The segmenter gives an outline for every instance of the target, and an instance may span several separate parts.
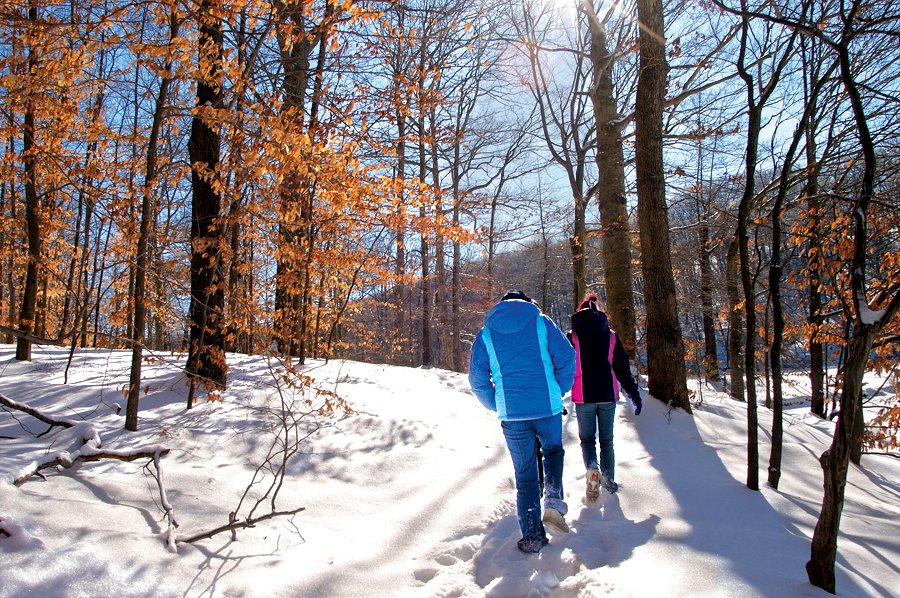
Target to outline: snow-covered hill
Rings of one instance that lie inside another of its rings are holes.
[[[14,486],[11,482],[30,462],[79,445],[71,430],[56,428],[41,437],[48,426],[18,411],[0,410],[0,517],[13,536],[0,538],[0,596],[662,596],[827,596],[807,583],[804,567],[823,490],[817,458],[830,440],[831,424],[807,416],[801,403],[786,415],[784,471],[780,489],[746,490],[745,407],[706,387],[693,418],[647,398],[640,418],[620,405],[616,427],[619,493],[587,506],[583,501],[584,473],[572,409],[566,420],[565,490],[572,533],[555,537],[538,557],[519,554],[512,468],[497,420],[469,393],[466,376],[446,371],[336,361],[309,363],[303,371],[348,401],[354,413],[343,418],[310,414],[300,422],[304,430],[315,420],[324,427],[301,444],[301,453],[290,461],[276,509],[305,508],[294,516],[275,518],[239,532],[234,542],[227,532],[168,553],[159,491],[146,460],[84,463]],[[176,535],[182,538],[226,524],[279,430],[280,395],[266,359],[229,354],[229,387],[220,402],[201,402],[188,412],[181,357],[166,356],[146,365],[138,433],[124,432],[124,413],[114,413],[128,379],[129,352],[79,350],[63,385],[67,351],[36,346],[32,363],[15,362],[13,346],[0,345],[0,394],[61,418],[90,421],[107,449],[124,450],[161,445],[171,450],[161,461],[167,495],[180,525]],[[889,458],[868,456],[863,470],[851,470],[839,544],[837,588],[840,596],[900,596],[900,464]],[[762,408],[761,480],[765,480],[770,412]]]

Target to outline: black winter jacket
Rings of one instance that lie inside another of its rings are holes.
[[[585,307],[571,316],[572,329],[568,336],[576,351],[576,371],[572,397],[574,403],[597,403],[614,402],[618,400],[618,385],[620,384],[634,403],[638,403],[640,399],[638,386],[631,373],[629,357],[617,335],[610,329],[606,314],[592,307]],[[612,358],[610,359],[610,348],[612,348]]]

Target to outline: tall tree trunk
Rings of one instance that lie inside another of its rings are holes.
[[[40,207],[37,192],[37,181],[35,151],[35,107],[31,93],[26,100],[23,128],[23,146],[22,151],[24,171],[25,213],[25,225],[28,244],[28,259],[26,269],[25,286],[21,301],[19,317],[19,330],[26,334],[34,332],[38,287],[42,258],[42,239],[40,229]],[[17,340],[16,359],[20,361],[31,361],[31,341],[21,335]],[[38,62],[38,55],[35,47],[30,47],[28,62],[29,76],[37,76]],[[28,21],[36,28],[38,20],[38,0],[31,0],[28,12]]]
[[[868,208],[873,198],[876,172],[876,151],[868,126],[863,100],[853,74],[850,50],[860,3],[854,2],[843,17],[845,26],[840,42],[836,48],[839,57],[841,82],[850,100],[864,160],[860,194],[855,208],[852,212],[854,249],[851,267],[851,285],[853,313],[853,329],[844,370],[840,412],[832,444],[820,457],[824,475],[824,493],[822,509],[813,534],[810,560],[805,564],[810,583],[832,593],[836,592],[834,569],[840,520],[852,446],[855,441],[851,435],[861,414],[862,396],[862,383],[868,359],[875,337],[900,309],[900,290],[892,289],[893,296],[877,310],[868,305],[866,275],[868,241],[867,224]]]
[[[822,200],[819,196],[817,177],[817,168],[813,168],[808,176],[805,193],[810,222],[810,238],[807,253],[808,268],[809,322],[812,329],[809,339],[811,401],[810,412],[823,418],[826,414],[825,402],[825,349],[819,333],[819,327],[822,322],[822,300],[820,271],[822,263],[820,236],[822,232],[820,224],[822,205]],[[814,141],[811,136],[807,139],[808,157],[811,150],[815,160],[814,150],[808,149]]]
[[[843,374],[840,414],[831,446],[820,456],[819,461],[824,473],[824,492],[822,508],[814,530],[811,546],[811,556],[806,565],[809,580],[811,584],[835,594],[835,567],[838,534],[848,471],[851,441],[850,432],[857,408],[861,402],[862,384],[869,352],[874,338],[873,330],[867,326],[855,327]]]
[[[462,346],[460,342],[461,323],[460,318],[461,288],[461,276],[462,248],[459,239],[454,236],[451,275],[451,326],[452,348],[452,370],[458,372],[463,371],[463,365]],[[452,213],[452,223],[453,227],[459,226],[460,218],[460,206],[461,200],[458,193],[459,187],[455,185]]]
[[[11,325],[16,321],[17,289],[15,261],[13,252],[9,252],[3,265],[6,276],[5,282],[6,288],[6,314],[7,320]],[[9,201],[9,214],[13,222],[18,222],[17,199],[15,185],[10,182],[8,195]],[[9,144],[8,149],[9,155],[14,155],[15,140],[12,132],[9,137]],[[15,337],[10,334],[3,334],[3,343],[12,343]],[[7,182],[3,181],[4,199],[6,199]],[[5,245],[6,238],[1,238],[0,245]],[[4,202],[0,202],[0,210],[3,209]],[[11,241],[8,246],[13,246]],[[5,281],[0,281],[1,286]],[[14,128],[10,127],[10,132]]]
[[[667,404],[692,412],[687,389],[684,345],[678,318],[676,291],[672,268],[666,200],[662,142],[662,113],[665,96],[667,71],[662,4],[661,0],[638,0],[637,5],[640,28],[640,72],[637,85],[635,146],[637,175],[638,209],[641,246],[641,261],[646,301],[648,382],[650,394]]]
[[[700,281],[699,298],[702,313],[704,344],[704,353],[703,357],[704,375],[707,381],[714,382],[720,380],[717,342],[716,338],[715,317],[716,313],[713,304],[713,277],[711,261],[712,247],[710,237],[711,203],[703,184],[704,169],[703,160],[704,156],[702,142],[698,142],[697,165],[697,189],[695,199],[698,227],[698,257]],[[702,122],[698,122],[698,126],[702,126]],[[715,145],[712,152],[715,154]]]
[[[591,40],[590,55],[594,78],[590,94],[593,105],[596,125],[597,149],[596,160],[599,173],[598,200],[600,216],[602,249],[606,287],[606,308],[610,323],[631,357],[635,358],[636,340],[636,319],[633,299],[630,230],[628,219],[622,134],[624,120],[617,110],[612,75],[615,57],[609,50],[606,28],[596,14],[591,0],[582,0],[582,7],[588,19]]]
[[[570,247],[573,269],[573,312],[586,295],[586,274],[585,245],[587,236],[586,229],[586,209],[587,199],[582,195],[575,195],[573,199],[574,207],[574,232],[570,239]]]
[[[299,352],[299,345],[303,274],[299,266],[304,259],[306,220],[307,215],[301,205],[307,188],[306,182],[291,167],[279,189],[280,212],[278,225],[279,231],[276,271],[275,308],[275,335],[278,348],[282,355],[290,357],[297,356]],[[281,117],[298,128],[303,126],[305,100],[309,83],[310,57],[316,42],[315,36],[307,30],[307,22],[303,3],[278,4],[278,20],[283,25],[277,32],[283,76],[284,99],[281,108]]]
[[[222,107],[221,77],[222,37],[219,0],[201,0],[199,15],[199,61],[200,75],[197,81],[197,101],[188,146],[192,169],[192,190],[190,344],[188,360],[188,372],[192,379],[192,391],[198,379],[213,387],[225,388],[227,368],[224,351],[225,328],[224,307],[224,286],[220,269],[223,234],[221,222],[221,198],[215,184],[218,173],[220,153],[220,136],[215,120],[217,116],[211,111]],[[188,409],[193,405],[192,392],[188,401]]]
[[[125,429],[136,432],[138,424],[138,410],[141,384],[142,356],[146,332],[147,291],[146,276],[150,262],[148,249],[153,209],[153,194],[157,176],[157,156],[158,142],[171,79],[165,76],[161,79],[148,140],[141,210],[141,217],[136,254],[134,296],[134,314],[132,355],[129,386],[127,400]],[[169,43],[173,44],[178,35],[179,24],[177,14],[173,11],[169,17],[170,31]],[[172,61],[167,59],[165,72],[171,72]]]
[[[712,250],[709,235],[709,222],[710,212],[708,203],[703,202],[703,211],[700,217],[698,234],[699,240],[698,250],[700,277],[700,300],[703,320],[704,342],[704,373],[707,380],[714,382],[720,380],[715,324],[715,313],[712,297],[713,280],[710,256]]]
[[[421,301],[422,305],[421,318],[421,364],[429,367],[433,365],[431,316],[432,318],[430,263],[430,251],[427,231],[420,234],[421,284]],[[421,42],[419,69],[419,83],[417,93],[418,99],[417,103],[418,113],[417,117],[418,133],[419,167],[419,178],[420,188],[424,188],[427,180],[428,166],[428,153],[426,147],[426,139],[430,137],[425,125],[426,112],[428,108],[426,104],[425,74],[426,70],[425,55],[426,44]],[[422,201],[419,214],[421,219],[424,223],[428,215],[426,201]],[[432,143],[437,142],[432,138]]]
[[[728,350],[729,365],[731,376],[731,384],[730,395],[733,400],[742,402],[746,400],[745,393],[745,386],[744,365],[742,349],[743,343],[743,320],[740,309],[741,298],[738,245],[737,239],[733,237],[728,248],[726,262],[726,288],[728,299],[728,319],[729,323]]]
[[[775,64],[771,70],[770,79],[763,87],[757,101],[756,96],[756,81],[746,67],[747,51],[751,17],[747,10],[746,0],[741,0],[741,25],[740,46],[737,64],[738,74],[745,83],[747,91],[748,121],[745,168],[746,172],[746,183],[738,209],[737,236],[740,260],[740,270],[746,318],[745,363],[748,439],[748,462],[747,487],[753,490],[759,490],[758,437],[758,417],[755,381],[756,363],[756,344],[755,279],[750,270],[749,239],[748,229],[755,192],[755,176],[758,159],[758,146],[763,108],[776,87],[782,73],[792,54],[792,48],[798,34],[794,31],[780,56],[775,55]]]
[[[310,311],[313,304],[314,251],[316,247],[318,230],[315,207],[318,183],[316,175],[308,176],[303,185],[301,212],[301,222],[303,234],[304,266],[302,271],[304,279],[302,294],[297,298],[299,309],[299,330],[297,343],[299,364],[305,363],[309,345],[317,342],[315,338],[309,339],[309,329],[311,321]],[[319,49],[315,69],[313,73],[313,82],[307,129],[311,140],[316,144],[319,134],[318,112],[322,96],[328,29],[325,23],[331,20],[334,5],[329,2],[326,6],[321,26],[314,40]]]
[[[781,465],[783,433],[782,353],[784,320],[783,307],[781,297],[781,281],[783,274],[781,251],[782,221],[782,209],[788,190],[795,157],[801,141],[807,134],[808,129],[807,125],[815,109],[815,101],[824,82],[830,79],[834,66],[816,84],[805,102],[804,111],[785,157],[779,183],[778,193],[771,212],[772,240],[771,259],[769,273],[769,286],[773,317],[773,338],[769,354],[774,385],[773,397],[774,401],[771,448],[768,472],[768,484],[777,490],[781,472]]]
[[[103,283],[106,270],[106,258],[112,232],[112,219],[108,219],[107,222],[105,237],[103,234],[103,224],[101,220],[100,230],[98,234],[97,241],[98,251],[95,252],[94,266],[93,270],[96,277],[96,284],[92,284],[90,287],[96,290],[96,298],[94,303],[93,316],[93,334],[91,346],[96,349],[99,345],[100,319],[100,312],[101,300],[103,296]],[[87,313],[86,315],[84,329],[88,330],[87,321]],[[101,237],[103,240],[103,249],[99,250],[101,242]]]
[[[820,339],[818,328],[821,322],[822,296],[820,289],[821,282],[820,271],[822,262],[820,228],[821,212],[823,205],[822,199],[819,195],[818,180],[819,170],[816,147],[816,121],[814,116],[807,120],[805,131],[806,162],[808,166],[806,185],[802,193],[806,200],[809,222],[809,244],[807,249],[809,312],[808,322],[811,328],[809,339],[811,403],[810,412],[823,418],[825,417],[825,358],[824,345]],[[804,95],[809,94],[814,82],[820,80],[818,71],[811,73],[812,63],[808,54],[807,42],[811,44],[811,52],[818,46],[815,41],[804,38],[801,41],[801,56],[803,64]],[[809,97],[808,102],[811,106],[811,115],[817,115],[816,97]]]
[[[735,235],[738,247],[740,279],[743,293],[746,330],[744,353],[744,364],[746,387],[748,443],[747,464],[747,487],[753,490],[759,490],[758,475],[758,421],[756,387],[756,306],[753,280],[750,271],[749,241],[748,224],[752,202],[755,191],[755,172],[757,164],[758,146],[763,98],[757,103],[755,97],[755,82],[752,75],[746,70],[745,61],[749,31],[749,17],[744,10],[742,17],[741,41],[737,69],[747,88],[748,120],[745,167],[746,173],[745,187],[738,207],[737,228]],[[746,9],[745,0],[742,0],[742,8]]]
[[[435,301],[437,310],[438,326],[439,363],[443,369],[452,369],[452,341],[450,333],[449,316],[446,288],[445,253],[445,237],[437,232],[435,240]],[[435,215],[442,220],[444,212],[440,181],[439,158],[437,140],[437,120],[433,115],[431,121],[433,143],[431,153],[432,186],[435,194]],[[489,253],[488,262],[490,267],[491,257]]]

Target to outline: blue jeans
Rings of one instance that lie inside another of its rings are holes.
[[[615,458],[613,440],[613,430],[616,405],[613,401],[606,403],[576,403],[575,408],[583,459],[586,469],[599,469],[608,480],[615,480]],[[598,466],[596,439],[599,434],[600,461]]]
[[[564,450],[562,444],[562,415],[558,415],[534,420],[510,421],[502,421],[501,425],[514,466],[517,492],[517,508],[518,522],[524,539],[546,539],[545,531],[541,518],[541,494],[536,451],[536,439],[540,441],[542,447],[545,478],[544,483],[544,508],[553,508],[565,515],[568,507],[563,500],[562,476],[563,472]]]

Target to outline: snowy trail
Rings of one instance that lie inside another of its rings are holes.
[[[555,536],[538,557],[518,552],[513,472],[498,421],[470,393],[465,375],[443,371],[346,362],[312,363],[308,371],[349,401],[356,414],[313,437],[290,469],[278,506],[306,508],[292,519],[274,520],[239,533],[236,543],[225,534],[168,554],[159,535],[164,529],[152,482],[137,463],[88,463],[18,487],[0,484],[0,517],[19,526],[15,539],[0,538],[0,598],[40,595],[47,598],[84,596],[251,597],[461,596],[579,598],[602,596],[828,596],[807,583],[803,567],[821,498],[821,475],[816,458],[827,444],[832,424],[804,416],[802,407],[787,414],[782,489],[746,490],[745,411],[720,393],[704,389],[704,404],[691,418],[647,397],[640,418],[619,407],[615,431],[619,493],[584,504],[584,472],[573,409],[566,418],[564,483],[571,534]],[[0,345],[0,392],[66,417],[92,419],[110,449],[162,442],[173,449],[164,462],[170,497],[186,534],[221,525],[250,478],[256,459],[268,442],[257,405],[272,393],[270,374],[261,358],[229,355],[231,383],[222,403],[203,403],[186,413],[181,374],[161,363],[146,367],[147,394],[141,400],[141,432],[122,433],[122,416],[111,413],[127,380],[129,353],[91,350],[76,355],[68,386],[61,383],[66,351],[41,347],[31,364],[14,363],[10,345]],[[900,573],[900,465],[888,458],[867,458],[867,469],[851,471],[839,545],[838,596],[897,597]],[[0,477],[46,451],[64,435],[53,433],[38,439],[0,440]],[[22,436],[22,424],[37,433],[45,429],[0,413],[0,436]],[[760,456],[768,456],[768,411],[761,409]]]

